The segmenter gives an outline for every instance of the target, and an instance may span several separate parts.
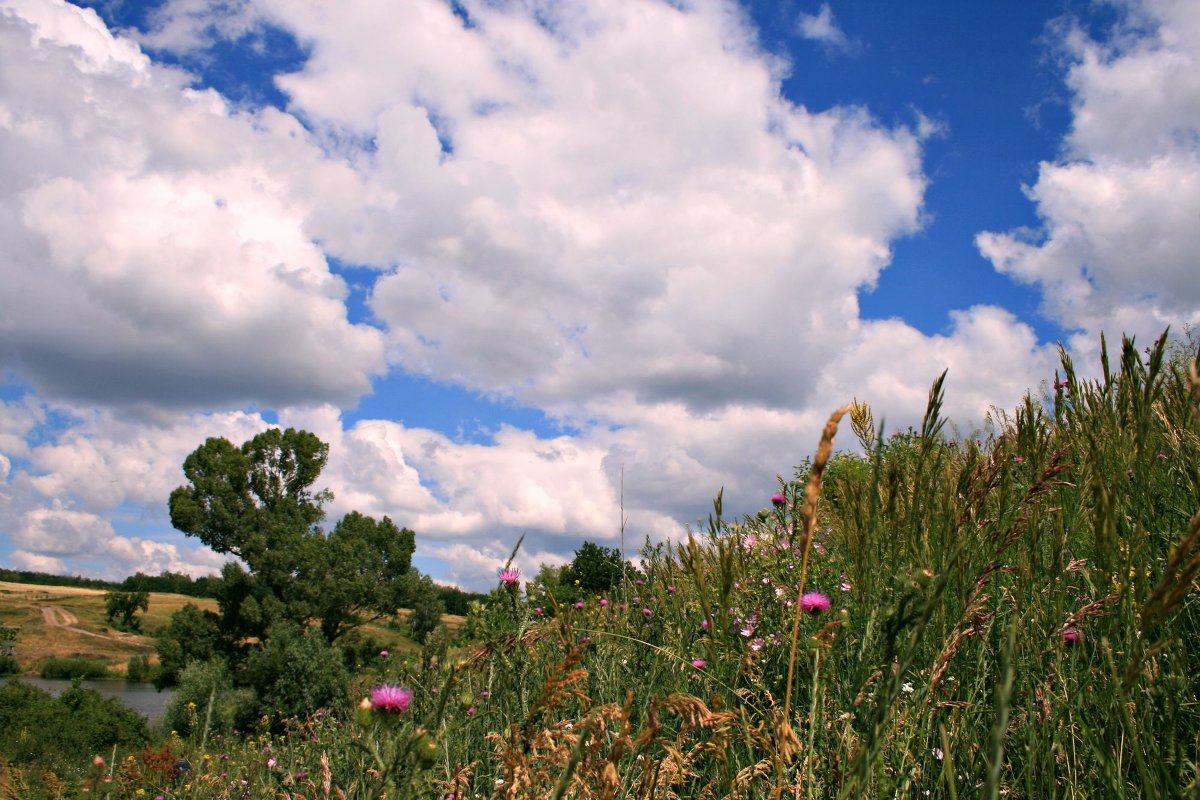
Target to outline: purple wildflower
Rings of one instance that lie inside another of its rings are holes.
[[[771,498],[771,502],[776,506],[783,506],[786,502],[786,497],[781,493],[775,493]]]
[[[803,595],[800,602],[801,610],[810,614],[817,614],[828,611],[831,606],[830,598],[825,594],[818,592],[808,592]]]
[[[500,582],[507,586],[514,587],[519,583],[520,577],[519,569],[512,567],[506,567],[498,572]]]
[[[372,689],[370,700],[372,708],[376,711],[397,714],[407,711],[413,695],[413,690],[390,684],[384,684]]]

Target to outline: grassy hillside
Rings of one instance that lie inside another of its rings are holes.
[[[1167,798],[1200,796],[1200,416],[1200,379],[1194,357],[1126,344],[1097,380],[1080,380],[1068,359],[1054,388],[997,417],[990,433],[963,439],[946,435],[940,379],[933,387],[920,429],[885,432],[864,403],[835,411],[812,458],[776,486],[763,487],[764,510],[744,520],[723,519],[718,499],[707,526],[682,542],[646,547],[638,572],[610,591],[559,604],[545,586],[509,575],[465,625],[476,646],[458,653],[430,644],[419,658],[380,658],[358,677],[352,714],[320,713],[246,734],[212,733],[164,741],[170,759],[182,754],[193,766],[184,777],[153,772],[155,754],[130,754],[112,780],[121,793],[195,798],[272,797],[466,797],[619,800],[674,798]],[[863,452],[834,454],[833,441],[855,435]],[[213,703],[209,692],[193,703],[196,716]],[[103,766],[86,779],[98,790]]]
[[[129,656],[153,653],[153,632],[167,623],[171,615],[188,602],[207,608],[215,608],[215,601],[170,594],[151,594],[148,610],[141,615],[143,635],[121,632],[109,625],[105,615],[104,590],[0,582],[0,625],[20,627],[15,653],[25,672],[36,672],[38,664],[48,658],[83,657],[108,662],[112,671],[121,672]]]
[[[165,593],[151,593],[147,611],[138,615],[142,622],[142,635],[119,631],[107,623],[103,590],[18,583],[0,582],[0,625],[21,628],[16,643],[15,655],[26,674],[36,674],[41,663],[49,658],[82,657],[106,662],[112,674],[121,674],[131,656],[145,654],[154,656],[154,632],[168,624],[171,615],[188,603],[213,611],[217,608],[215,600]],[[380,624],[365,626],[363,632],[390,650],[398,652],[416,652],[420,647],[394,628]],[[443,621],[453,632],[465,621],[462,616],[444,615]],[[397,617],[402,623],[408,612],[402,609]]]

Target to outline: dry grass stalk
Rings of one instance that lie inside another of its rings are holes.
[[[841,407],[831,414],[824,428],[809,474],[809,478],[804,493],[804,504],[802,512],[803,526],[801,539],[802,559],[799,593],[803,593],[806,583],[808,563],[824,471],[832,452],[833,444],[841,418],[852,409],[850,404]],[[801,604],[796,602],[784,708],[784,724],[790,719],[790,711],[800,619],[802,611]]]
[[[934,663],[927,696],[931,701],[944,675],[962,643],[966,639],[984,632],[994,614],[983,611],[991,597],[983,591],[990,578],[1001,569],[999,562],[993,561],[986,567],[973,586],[971,594],[959,622]]]

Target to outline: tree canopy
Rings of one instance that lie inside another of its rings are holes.
[[[616,585],[621,581],[624,562],[620,550],[616,548],[606,548],[586,540],[577,552],[570,566],[571,576],[582,590],[588,592],[598,592],[605,591]]]
[[[352,511],[327,532],[320,527],[331,492],[313,488],[328,460],[328,446],[310,431],[269,429],[239,447],[222,438],[210,438],[186,458],[182,467],[188,483],[171,492],[169,507],[172,525],[218,552],[237,556],[247,569],[234,562],[225,567],[217,593],[223,633],[234,639],[264,636],[272,624],[285,620],[304,626],[315,619],[329,643],[370,619],[392,614],[401,603],[415,545],[414,532],[397,526],[386,516],[380,521]]]

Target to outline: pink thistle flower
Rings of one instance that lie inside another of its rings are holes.
[[[781,493],[777,493],[771,496],[771,502],[776,506],[781,506],[786,503],[786,497]]]
[[[585,607],[585,603],[582,601],[577,601],[573,606],[577,609],[582,609]]]
[[[706,631],[710,629],[710,621],[706,618],[702,620],[701,625],[702,629]]]
[[[387,658],[389,655],[389,651],[385,649],[380,651],[379,656],[382,658]]]
[[[640,579],[636,579],[634,583],[638,586],[640,586],[644,585],[644,581]]]
[[[668,593],[674,594],[677,590],[675,586],[673,585],[668,585],[667,588]]]
[[[544,613],[544,609],[541,607],[536,607],[533,609],[533,613],[537,615],[541,615]]]
[[[761,638],[756,638],[750,642],[750,649],[754,652],[761,651],[765,644],[764,640],[760,637]]]
[[[643,608],[642,611],[643,614],[648,617],[652,615],[653,611],[649,608]]]
[[[397,714],[407,711],[413,696],[412,690],[395,685],[385,684],[374,688],[371,692],[370,700],[372,708],[376,711],[388,713]]]
[[[702,669],[706,666],[706,662],[702,659],[696,658],[691,661],[692,666],[698,669]]]
[[[500,582],[510,587],[515,586],[519,583],[520,577],[520,570],[514,567],[506,567],[498,572]]]
[[[810,614],[818,614],[829,610],[831,606],[830,598],[825,594],[818,592],[808,592],[803,595],[800,600],[801,610]]]
[[[1059,390],[1067,388],[1069,384],[1067,380],[1063,379],[1064,380],[1056,380],[1054,386],[1055,390]]]
[[[474,716],[477,712],[477,710],[473,705],[466,710],[466,714],[469,716]]]
[[[1063,641],[1068,645],[1075,645],[1082,641],[1082,633],[1076,628],[1072,626],[1069,626],[1063,629],[1062,634]]]

